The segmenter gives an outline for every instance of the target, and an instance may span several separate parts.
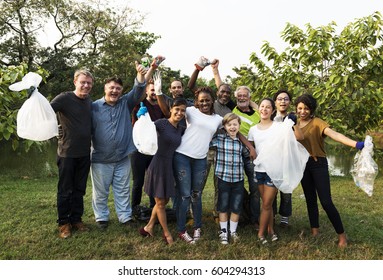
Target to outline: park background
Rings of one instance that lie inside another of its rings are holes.
[[[305,204],[300,186],[293,192],[293,215],[291,227],[285,231],[279,230],[281,241],[267,249],[257,246],[255,230],[247,225],[240,226],[241,244],[221,248],[217,236],[218,227],[212,219],[212,182],[211,177],[204,192],[204,237],[199,246],[191,247],[178,242],[172,247],[165,247],[158,232],[153,240],[142,239],[135,228],[127,229],[119,226],[115,218],[107,232],[101,233],[96,229],[91,208],[91,189],[90,184],[85,198],[86,212],[84,219],[93,229],[88,235],[76,235],[64,242],[57,238],[55,199],[56,195],[57,173],[55,162],[56,140],[40,143],[19,139],[16,133],[16,117],[18,109],[26,99],[27,92],[9,92],[8,85],[20,80],[28,71],[36,71],[45,78],[39,89],[49,100],[62,91],[72,88],[73,72],[79,67],[87,67],[96,75],[96,83],[92,94],[94,99],[102,96],[103,79],[111,75],[119,75],[125,80],[127,90],[132,86],[134,74],[133,61],[162,54],[168,57],[161,67],[165,89],[172,78],[181,78],[186,83],[199,56],[218,57],[221,62],[221,76],[234,87],[245,84],[252,89],[252,100],[257,101],[281,88],[287,88],[295,97],[305,92],[313,94],[319,101],[318,115],[328,121],[336,130],[361,141],[368,133],[374,137],[376,160],[381,167],[382,131],[383,50],[382,45],[383,10],[378,1],[365,1],[370,9],[367,13],[344,17],[356,1],[338,6],[337,1],[323,3],[329,12],[316,13],[333,17],[326,22],[314,23],[302,8],[316,11],[317,7],[292,1],[287,8],[285,1],[273,1],[267,13],[250,1],[193,1],[199,12],[181,6],[175,1],[161,1],[161,10],[151,1],[141,1],[150,12],[146,17],[162,15],[155,23],[160,29],[155,33],[145,29],[143,16],[123,1],[69,1],[5,0],[0,3],[0,165],[1,259],[5,260],[172,259],[187,259],[228,260],[232,259],[297,260],[377,260],[383,259],[382,176],[377,177],[373,196],[369,197],[355,185],[347,170],[357,150],[329,144],[330,154],[336,158],[332,162],[344,161],[339,165],[344,176],[332,176],[332,189],[334,200],[341,213],[351,245],[343,251],[336,248],[336,236],[326,216],[321,212],[322,235],[317,239],[310,238]],[[255,28],[262,30],[282,16],[283,24],[277,32],[270,32],[274,38],[278,38],[283,44],[267,42],[268,37],[245,31],[244,27],[252,24],[242,20],[264,18]],[[173,36],[169,40],[177,49],[164,46],[154,49],[162,40],[162,31],[173,27]],[[207,74],[210,70],[206,67],[198,81],[199,85],[207,84],[214,88],[214,82]],[[294,17],[304,13],[305,24],[295,25]],[[230,41],[229,55],[218,52]],[[336,25],[337,15],[342,15],[342,26]],[[196,21],[204,23],[203,28],[194,26]],[[181,26],[196,27],[188,30],[175,28]],[[240,50],[239,45],[250,47],[247,51]],[[249,40],[258,36],[258,45]],[[234,12],[238,5],[244,14]],[[171,18],[173,13],[180,14],[181,18]],[[49,44],[42,39],[45,33],[49,39]],[[231,29],[223,24],[231,21]],[[214,50],[207,50],[207,46],[213,46]],[[235,58],[239,54],[247,59]],[[225,14],[231,7],[233,13]],[[160,23],[168,23],[162,29]],[[185,47],[190,45],[194,51]]]

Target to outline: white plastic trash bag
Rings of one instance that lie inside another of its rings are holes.
[[[373,144],[371,136],[367,135],[364,142],[364,148],[360,151],[357,152],[354,158],[354,162],[350,172],[352,174],[355,184],[359,187],[371,197],[373,193],[373,189],[374,181],[378,173],[378,167],[377,163],[373,159]]]
[[[35,141],[44,141],[49,139],[58,135],[58,125],[56,115],[48,100],[39,92],[37,88],[43,78],[38,73],[29,72],[23,77],[22,81],[13,84],[9,86],[9,89],[13,91],[20,91],[25,89],[29,89],[32,85],[35,89],[29,98],[24,103],[19,110],[17,116],[17,133],[19,137]]]
[[[157,140],[157,133],[155,125],[152,121],[148,112],[143,115],[137,120],[134,125],[132,134],[134,143],[138,151],[143,154],[150,155],[154,155],[157,151],[158,147]]]
[[[291,120],[287,118],[281,123],[273,123],[281,126],[274,130],[274,134],[271,140],[263,146],[262,150],[254,161],[255,165],[261,164],[265,169],[267,174],[272,180],[275,186],[284,193],[292,193],[294,189],[298,186],[303,176],[303,174],[309,155],[309,154],[302,144],[297,141],[292,128],[295,123]]]

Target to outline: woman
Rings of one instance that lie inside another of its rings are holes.
[[[314,116],[317,105],[316,99],[312,96],[308,94],[304,94],[297,98],[295,102],[297,113],[300,118],[299,125],[304,135],[304,139],[300,141],[310,154],[310,157],[307,163],[301,183],[304,192],[310,223],[312,236],[316,236],[319,232],[319,216],[317,198],[318,196],[322,206],[331,222],[338,236],[338,246],[342,248],[347,246],[347,239],[339,213],[332,201],[331,194],[328,166],[324,144],[325,137],[327,136],[338,142],[351,147],[355,147],[360,150],[364,148],[364,142],[357,142],[331,129],[327,123],[320,119]]]
[[[274,233],[274,219],[272,205],[278,190],[270,177],[266,172],[266,164],[263,160],[257,161],[257,159],[254,163],[255,176],[258,186],[262,201],[262,208],[260,218],[260,224],[258,234],[259,241],[263,245],[269,243],[265,237],[266,230],[271,237],[271,241],[273,242],[278,240],[278,236]],[[274,140],[275,136],[278,135],[277,131],[281,129],[282,123],[273,122],[273,119],[276,112],[276,107],[274,101],[269,98],[264,98],[260,103],[259,107],[260,119],[261,117],[260,123],[250,128],[248,139],[255,144],[256,152],[259,158],[267,159],[267,150],[269,149],[267,145]],[[295,138],[300,139],[301,137],[297,129],[294,129]]]
[[[158,149],[151,162],[148,168],[144,184],[144,189],[149,197],[154,197],[155,201],[155,206],[153,207],[150,219],[146,226],[140,229],[139,231],[142,236],[153,236],[153,230],[154,226],[158,220],[163,230],[163,238],[167,244],[173,244],[173,239],[167,225],[166,208],[169,198],[175,195],[174,179],[172,167],[174,152],[181,142],[181,138],[185,128],[178,123],[184,118],[187,104],[186,100],[182,98],[175,98],[170,111],[170,115],[169,119],[160,119],[154,122],[157,131],[158,139]]]
[[[182,138],[181,144],[177,149],[174,156],[174,174],[176,182],[177,194],[177,204],[176,208],[177,224],[180,239],[188,243],[194,243],[200,238],[202,221],[202,191],[204,184],[207,171],[207,155],[210,141],[222,122],[222,117],[214,113],[213,104],[214,102],[212,90],[208,87],[203,87],[196,90],[195,95],[195,106],[186,108],[186,114],[187,128]],[[191,202],[194,221],[194,228],[193,239],[188,233],[186,229],[186,223],[188,208]]]

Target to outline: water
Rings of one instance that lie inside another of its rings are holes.
[[[27,153],[19,151],[12,151],[10,143],[0,142],[0,173],[21,176],[53,176],[57,174],[56,155],[57,144],[56,140],[52,140],[43,146],[43,151],[36,149],[32,149]],[[326,147],[330,174],[334,176],[346,176],[350,175],[350,171],[357,150],[338,144],[327,144]],[[383,165],[382,159],[377,162],[379,167]]]
[[[19,150],[13,151],[9,142],[0,142],[0,173],[19,177],[30,177],[53,176],[57,175],[56,154],[57,144],[55,140],[44,142],[40,149],[36,148],[32,148],[27,152]]]

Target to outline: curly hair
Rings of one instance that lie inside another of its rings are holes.
[[[214,110],[214,100],[215,102],[214,94],[213,90],[209,87],[200,87],[199,89],[198,87],[194,94],[194,106],[197,108],[199,108],[198,98],[201,93],[204,93],[210,95],[212,102],[211,106],[210,111],[211,114],[215,113]]]
[[[304,94],[296,98],[295,102],[295,106],[298,106],[299,103],[302,103],[307,106],[310,110],[311,115],[313,116],[317,107],[317,102],[315,98],[312,95],[308,94]]]

